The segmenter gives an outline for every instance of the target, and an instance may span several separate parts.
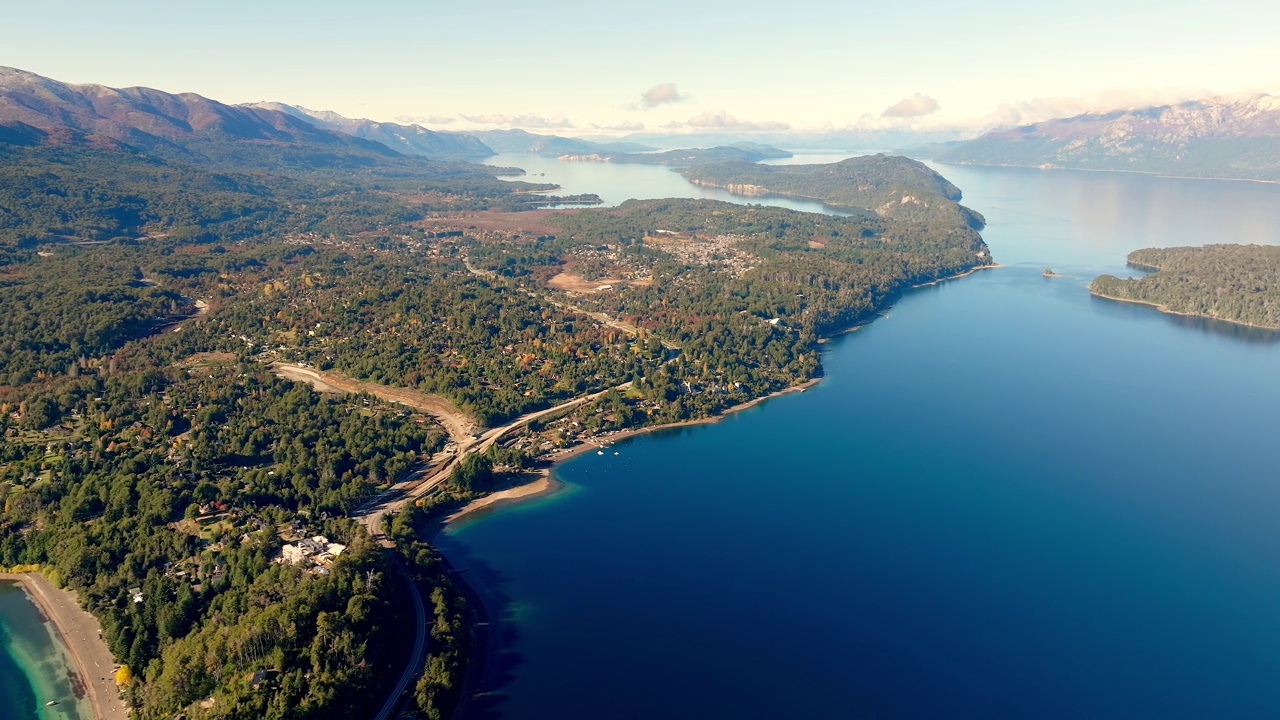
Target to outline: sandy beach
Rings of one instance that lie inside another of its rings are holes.
[[[72,591],[56,589],[44,576],[33,573],[0,573],[0,580],[18,581],[43,613],[53,624],[76,665],[74,686],[79,684],[87,694],[96,720],[126,720],[128,716],[127,706],[119,697],[114,675],[117,665],[101,636],[101,629],[97,620],[80,606],[76,596]]]
[[[564,483],[552,477],[550,469],[542,469],[537,472],[534,479],[489,494],[475,500],[448,516],[443,521],[445,525],[455,524],[484,510],[495,510],[513,503],[555,492],[563,487]]]
[[[587,438],[577,445],[558,451],[549,457],[550,467],[539,471],[536,478],[531,481],[500,490],[475,500],[445,518],[443,522],[445,526],[457,523],[478,512],[488,509],[494,509],[537,498],[563,489],[564,483],[554,477],[554,469],[556,465],[579,455],[603,449],[628,438],[663,430],[717,423],[734,413],[743,411],[770,399],[795,392],[802,392],[821,381],[818,377],[733,407],[716,416],[625,430],[607,432]]]

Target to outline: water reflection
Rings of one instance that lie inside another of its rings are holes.
[[[557,184],[562,188],[556,193],[562,195],[593,193],[599,195],[606,206],[615,206],[629,199],[668,198],[705,198],[746,205],[759,204],[785,208],[799,211],[843,215],[848,213],[831,208],[820,202],[774,196],[764,197],[747,197],[735,195],[723,189],[696,186],[667,167],[634,164],[560,161],[556,158],[530,154],[501,154],[485,160],[483,164],[502,167],[518,167],[527,171],[525,176],[504,179]]]
[[[1186,330],[1197,331],[1202,334],[1223,337],[1258,345],[1272,345],[1280,342],[1280,331],[1243,325],[1204,317],[1174,314],[1160,311],[1154,306],[1139,303],[1118,301],[1091,295],[1091,305],[1093,310],[1102,314],[1130,318],[1137,322],[1145,320],[1157,315],[1173,325]]]

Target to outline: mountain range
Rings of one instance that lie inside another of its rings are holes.
[[[191,93],[174,94],[141,87],[117,89],[94,84],[72,85],[13,68],[0,67],[0,135],[11,144],[77,144],[109,149],[132,149],[156,157],[205,165],[247,167],[365,167],[396,159],[400,155],[382,144],[325,129],[283,112],[254,107],[231,106]]]
[[[1280,96],[1258,95],[1244,98],[1214,98],[1177,104],[1070,117],[986,133],[975,139],[934,146],[926,153],[939,162],[973,164],[1140,172],[1172,176],[1280,181]]]
[[[624,153],[649,151],[655,148],[634,142],[597,142],[551,135],[540,135],[517,129],[474,131],[468,133],[499,153],[533,154],[553,156],[619,152]]]
[[[351,119],[330,111],[318,111],[277,102],[262,102],[241,107],[256,108],[281,112],[322,128],[336,131],[381,144],[403,154],[416,155],[443,160],[476,160],[492,156],[496,153],[476,137],[468,134],[430,130],[416,124],[407,125],[379,122],[367,119]]]
[[[95,84],[68,84],[16,68],[0,67],[0,143],[85,143],[102,147],[131,148],[158,156],[190,162],[233,165],[239,168],[258,165],[343,166],[363,166],[406,156],[445,161],[481,159],[502,152],[557,155],[590,152],[631,152],[652,149],[636,143],[597,143],[510,129],[464,133],[433,131],[420,126],[347,118],[339,114],[275,102],[229,105],[192,93],[170,93],[143,87],[117,89]]]
[[[719,146],[711,148],[697,148],[638,153],[618,152],[598,152],[562,155],[559,159],[569,161],[606,162],[625,164],[638,164],[659,165],[673,167],[688,167],[696,165],[744,161],[753,163],[764,159],[793,157],[790,152],[757,143],[741,143],[735,146]]]

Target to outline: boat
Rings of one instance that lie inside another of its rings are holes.
[[[51,707],[56,706],[60,703],[56,700],[52,700],[45,703],[45,707]]]
[[[604,453],[602,450],[598,450],[597,453],[599,455],[604,455]]]

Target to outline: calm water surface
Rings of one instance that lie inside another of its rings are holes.
[[[19,584],[0,580],[0,720],[91,720],[92,713],[86,702],[77,702],[68,679],[69,658],[60,641],[56,639],[52,625],[46,622]],[[47,708],[44,703],[57,700],[57,705]]]
[[[616,205],[628,199],[678,197],[706,198],[738,203],[762,203],[808,212],[835,212],[819,202],[782,198],[746,198],[734,195],[723,189],[698,187],[688,182],[680,175],[666,167],[635,164],[622,164],[591,162],[567,162],[551,157],[529,154],[501,154],[483,161],[487,165],[523,168],[527,175],[509,179],[540,183],[554,183],[562,186],[555,194],[564,195],[594,193],[601,197],[605,206]]]
[[[1274,449],[1280,421],[1280,345],[1274,336],[1163,315],[1149,308],[1092,299],[1083,286],[1099,272],[1125,273],[1125,253],[1142,246],[1235,242],[1280,243],[1280,186],[1158,179],[1141,176],[939,166],[990,223],[984,234],[1002,268],[910,293],[884,319],[828,345],[823,383],[707,426],[643,437],[618,445],[620,456],[581,456],[557,470],[577,490],[547,502],[512,509],[456,529],[448,542],[509,605],[503,654],[507,682],[485,707],[501,718],[1280,718],[1280,486]],[[1066,277],[1041,278],[1047,265]]]

